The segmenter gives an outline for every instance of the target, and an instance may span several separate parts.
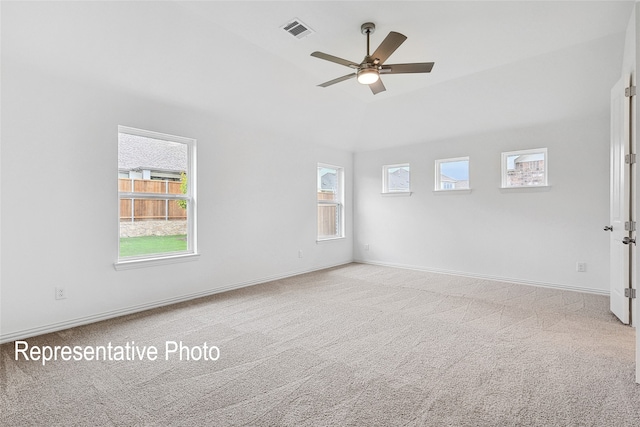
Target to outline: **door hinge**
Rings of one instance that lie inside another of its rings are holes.
[[[634,221],[626,221],[625,224],[625,230],[628,231],[636,231],[636,222]]]
[[[630,86],[626,88],[625,89],[625,97],[631,97],[636,95],[636,86]]]
[[[625,155],[625,163],[628,164],[635,164],[636,162],[636,157],[637,157],[635,153],[633,153]]]
[[[627,298],[635,299],[636,297],[636,289],[632,288],[625,288],[624,292],[624,296]]]

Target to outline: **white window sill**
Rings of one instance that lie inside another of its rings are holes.
[[[392,196],[390,197],[399,196],[411,196],[412,192],[408,191],[402,191],[404,192],[397,191],[399,192],[385,192],[381,193],[382,196],[387,197]]]
[[[343,236],[339,237],[331,237],[319,239],[316,240],[316,243],[319,244],[326,243],[338,240],[342,240],[346,238]]]
[[[177,263],[192,261],[196,261],[200,254],[189,254],[184,254],[164,256],[160,256],[153,258],[139,258],[127,260],[119,260],[114,263],[114,268],[117,270],[126,270],[140,268]]]
[[[468,194],[470,194],[472,190],[471,188],[465,189],[457,189],[453,188],[455,189],[441,189],[435,190],[432,192],[441,194],[446,193]]]
[[[550,191],[551,187],[550,185],[537,185],[535,186],[523,186],[501,187],[499,188],[501,192],[529,192],[533,191],[534,192],[538,191],[539,192]]]

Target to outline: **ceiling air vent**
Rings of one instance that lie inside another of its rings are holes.
[[[313,33],[313,30],[308,26],[298,19],[294,18],[287,23],[281,27],[283,29],[296,38],[301,39]]]

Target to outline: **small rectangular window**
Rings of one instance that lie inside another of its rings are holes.
[[[395,165],[387,165],[383,166],[383,186],[382,193],[405,193],[410,192],[410,164],[397,164]]]
[[[187,138],[119,126],[118,131],[118,186],[119,208],[119,232],[118,261],[130,261],[155,260],[170,256],[196,254],[195,223],[195,140]]]
[[[456,158],[435,160],[435,191],[452,190],[463,190],[470,189],[469,172],[469,157],[460,157]]]
[[[548,171],[547,152],[546,148],[535,149],[505,152],[502,153],[502,188],[544,186],[548,186],[547,169]]]
[[[317,171],[317,240],[324,240],[344,237],[344,197],[343,168],[336,166],[322,164],[318,164]]]

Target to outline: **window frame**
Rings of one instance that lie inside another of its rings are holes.
[[[411,176],[410,163],[403,163],[399,164],[383,165],[382,167],[382,194],[411,194]],[[409,187],[405,190],[393,190],[389,189],[389,169],[398,168],[403,168],[403,166],[407,168],[409,176]]]
[[[117,226],[117,259],[114,265],[116,270],[135,268],[194,260],[198,258],[197,245],[197,161],[196,152],[197,143],[196,139],[118,125],[118,138],[121,133],[136,136],[183,144],[187,147],[187,168],[186,172],[188,179],[187,194],[147,193],[135,192],[117,192],[118,207]],[[127,257],[120,257],[120,200],[132,198],[163,200],[185,200],[187,204],[187,249],[183,251],[151,254]]]
[[[540,148],[521,150],[510,151],[501,153],[501,188],[504,189],[539,188],[549,186],[548,181],[548,149],[546,148]],[[544,176],[543,183],[530,185],[507,185],[508,179],[507,161],[508,157],[515,156],[526,155],[528,154],[543,154],[544,168]]]
[[[470,170],[470,156],[462,156],[460,157],[449,158],[443,159],[435,159],[434,191],[439,192],[471,191]],[[446,163],[460,162],[462,161],[466,161],[468,165],[467,168],[467,172],[469,176],[468,180],[468,184],[467,188],[442,188],[441,169],[441,164]]]
[[[345,196],[344,191],[345,187],[344,178],[345,174],[344,167],[326,163],[322,163],[318,162],[316,170],[316,212],[318,211],[318,207],[325,205],[336,205],[337,209],[338,223],[339,221],[338,228],[339,235],[322,236],[318,234],[319,216],[317,212],[316,214],[316,241],[317,243],[341,239],[345,239],[345,208],[344,204]],[[319,170],[322,168],[331,169],[336,170],[337,188],[337,200],[318,200],[317,194],[320,187],[320,179]]]

